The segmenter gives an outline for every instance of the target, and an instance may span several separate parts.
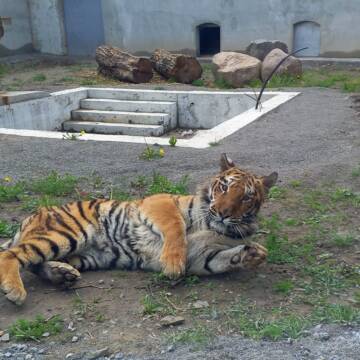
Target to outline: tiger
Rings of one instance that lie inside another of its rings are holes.
[[[237,167],[226,154],[221,154],[220,172],[206,181],[193,195],[158,194],[131,201],[121,201],[102,199],[72,202],[61,206],[43,207],[22,222],[19,230],[14,237],[0,253],[0,287],[7,299],[18,305],[24,304],[27,294],[20,275],[20,270],[29,270],[55,284],[73,285],[83,271],[113,269],[155,271],[174,278],[189,274],[201,276],[254,268],[264,262],[267,256],[267,249],[259,244],[243,240],[256,232],[256,217],[269,189],[276,183],[278,175],[275,171],[267,176],[260,177]]]

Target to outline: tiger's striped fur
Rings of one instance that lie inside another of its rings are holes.
[[[140,200],[125,202],[106,200],[78,201],[58,207],[41,208],[37,213],[24,220],[18,233],[14,238],[8,249],[0,253],[0,287],[5,293],[8,299],[18,304],[22,304],[27,296],[20,275],[20,269],[29,269],[54,282],[72,282],[80,276],[79,271],[118,268],[132,270],[138,269],[154,271],[163,271],[170,276],[178,276],[185,272],[200,275],[225,272],[238,268],[259,265],[266,257],[266,250],[260,245],[254,244],[250,246],[240,245],[236,239],[248,237],[256,230],[255,217],[263,201],[266,190],[276,182],[277,174],[261,178],[239,169],[223,154],[221,164],[221,172],[202,188],[196,195],[180,196],[165,194],[154,195]]]

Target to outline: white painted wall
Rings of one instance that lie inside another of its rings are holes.
[[[29,0],[30,14],[33,38],[33,44],[35,49],[43,53],[62,55],[66,54],[65,37],[63,18],[63,9],[61,0]]]

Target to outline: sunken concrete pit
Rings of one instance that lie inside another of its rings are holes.
[[[191,138],[178,139],[177,146],[197,148],[207,148],[211,143],[218,142],[275,108],[299,94],[294,92],[264,92],[260,109],[255,110],[254,92],[218,91],[178,91],[100,88],[78,88],[51,93],[27,92],[12,94],[0,94],[0,126],[0,134],[53,138],[62,139],[66,133],[85,131],[85,135],[76,138],[82,140],[125,142],[169,145],[168,132],[178,128],[196,130]]]

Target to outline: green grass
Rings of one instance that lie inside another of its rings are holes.
[[[32,78],[32,80],[38,82],[42,82],[46,80],[47,78],[45,74],[40,73],[35,75]]]
[[[184,195],[188,194],[188,177],[186,176],[182,177],[178,182],[173,182],[166,177],[157,173],[154,173],[152,178],[147,186],[146,195],[151,195],[161,193],[165,193],[179,195]]]
[[[47,177],[33,181],[30,187],[33,192],[40,194],[52,196],[65,196],[73,193],[78,182],[77,178],[71,175],[65,174],[67,175],[59,175],[57,172],[53,171]]]
[[[141,159],[150,161],[156,159],[160,159],[164,157],[165,153],[164,149],[161,147],[146,145],[144,150],[142,152],[139,157]]]
[[[229,82],[222,78],[218,79],[217,78],[214,82],[214,86],[217,88],[222,89],[232,89],[234,88]]]
[[[43,195],[39,197],[24,197],[24,200],[22,205],[22,209],[26,211],[33,212],[37,211],[38,209],[43,207],[60,206],[62,205],[62,201],[59,199],[55,197],[48,195]]]
[[[0,203],[5,202],[18,201],[24,193],[25,189],[25,185],[22,181],[14,184],[1,184],[0,182]]]
[[[4,76],[5,75],[9,72],[10,69],[9,69],[8,65],[4,64],[0,64],[0,77]]]
[[[80,83],[80,85],[84,86],[88,86],[97,85],[97,81],[94,79],[83,79]]]
[[[189,344],[204,345],[208,343],[214,336],[213,332],[207,327],[203,325],[198,324],[191,328],[174,332],[167,336],[168,342],[173,343],[182,343]]]
[[[290,186],[294,188],[298,188],[301,187],[302,183],[300,180],[291,180],[289,184],[290,184]]]
[[[352,245],[355,241],[355,236],[351,234],[335,234],[332,238],[331,242],[335,245],[339,247],[348,247]]]
[[[351,175],[353,178],[357,178],[360,177],[360,166],[359,166],[355,168],[354,168],[351,173]]]
[[[143,307],[143,312],[142,310],[143,315],[152,315],[156,313],[162,309],[161,304],[152,296],[147,294],[141,299],[141,303]]]
[[[282,199],[286,197],[286,189],[278,186],[273,186],[269,191],[268,196],[270,199],[274,199],[274,200],[278,199]]]
[[[324,304],[326,305],[318,306],[314,311],[313,316],[316,320],[316,322],[327,323],[332,323],[351,324],[355,323],[358,324],[360,323],[360,310],[346,305],[338,304]]]
[[[76,78],[69,76],[65,76],[67,77],[64,77],[58,80],[61,82],[76,82]]]
[[[205,86],[204,80],[200,79],[197,79],[193,81],[192,84],[193,86],[197,86],[200,87]]]
[[[20,225],[17,223],[11,223],[0,219],[0,237],[5,238],[11,238],[15,235],[18,230]]]
[[[332,192],[330,196],[333,201],[336,202],[342,202],[346,204],[351,205],[355,207],[360,207],[360,193],[355,193],[351,190],[347,188],[338,188]]]
[[[275,292],[280,293],[284,295],[288,295],[294,289],[294,285],[292,281],[290,280],[283,280],[278,282],[273,285],[273,288]]]
[[[57,334],[61,332],[63,328],[63,321],[60,316],[55,316],[47,320],[42,316],[38,315],[34,320],[29,320],[21,319],[17,320],[14,324],[10,326],[9,331],[10,335],[16,339],[20,341],[39,340],[43,338],[42,335],[47,332],[51,335]]]
[[[132,195],[130,194],[126,191],[124,189],[115,187],[116,188],[112,188],[110,196],[111,201],[112,200],[125,201],[129,201],[133,199]]]

